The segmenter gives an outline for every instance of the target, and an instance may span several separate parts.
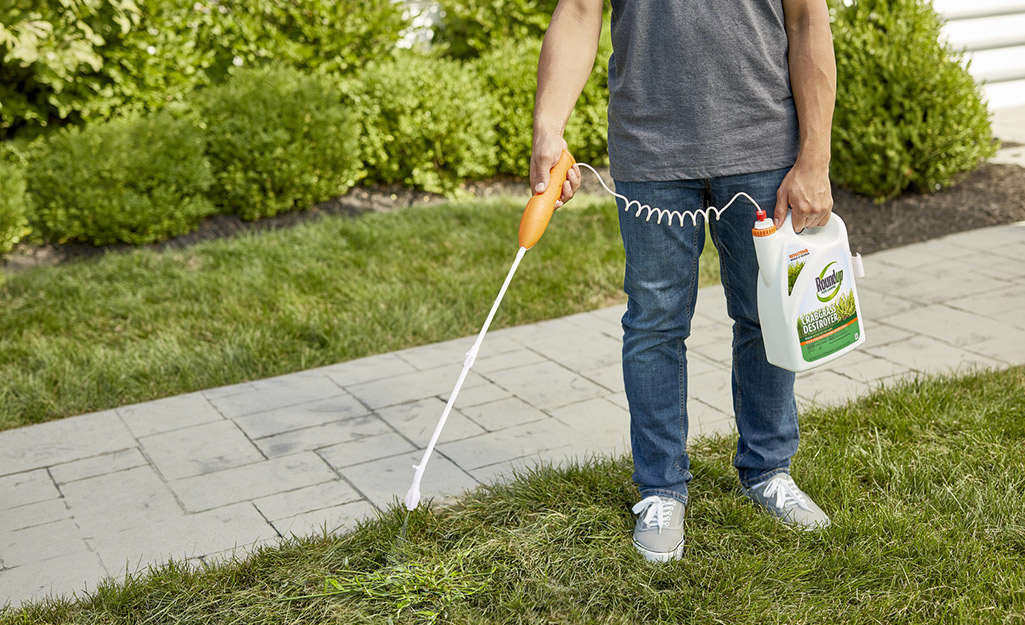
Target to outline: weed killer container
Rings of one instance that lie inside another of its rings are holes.
[[[829,362],[857,348],[865,341],[863,322],[854,277],[863,277],[861,256],[851,256],[845,224],[833,213],[825,226],[806,229],[799,234],[794,231],[789,213],[780,229],[776,229],[764,210],[758,209],[752,231],[759,269],[757,296],[758,311],[767,359],[772,364],[798,373]]]

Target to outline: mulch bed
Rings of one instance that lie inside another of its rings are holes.
[[[841,189],[833,188],[834,212],[842,217],[847,227],[852,251],[866,254],[930,239],[961,231],[1025,221],[1025,168],[1015,165],[985,163],[951,187],[926,195],[912,194],[880,204]],[[254,222],[246,222],[235,216],[223,215],[205,220],[197,231],[149,247],[153,249],[180,249],[201,241],[233,236],[243,232],[279,229],[328,215],[353,216],[372,211],[391,212],[412,206],[429,205],[445,201],[445,197],[393,185],[355,188],[345,195],[319,204],[307,211],[289,213]],[[1,265],[10,272],[41,265],[53,265],[114,251],[136,249],[125,244],[101,247],[79,244],[40,245],[19,245]],[[467,191],[482,197],[506,193],[522,194],[525,202],[529,196],[526,182],[518,179],[498,178],[468,184]],[[583,191],[599,192],[600,188],[589,173],[585,173]]]

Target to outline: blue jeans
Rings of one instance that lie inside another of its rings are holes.
[[[687,343],[697,294],[698,264],[705,240],[704,220],[656,224],[656,216],[646,222],[646,211],[636,218],[636,208],[625,213],[623,200],[617,200],[626,258],[624,288],[629,300],[624,319],[623,367],[626,393],[630,409],[634,477],[642,496],[663,495],[687,503],[690,462],[687,450]],[[751,233],[757,209],[742,197],[719,217],[709,219],[710,235],[719,252],[721,280],[727,300],[727,311],[733,322],[732,361],[733,405],[739,437],[734,463],[742,485],[747,488],[777,473],[787,472],[798,445],[799,433],[793,373],[766,362],[756,303],[757,262]],[[616,182],[617,193],[653,207],[681,211],[723,206],[740,190],[750,195],[772,216],[778,187],[789,168],[708,179],[664,182]]]

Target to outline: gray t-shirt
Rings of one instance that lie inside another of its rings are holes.
[[[694,179],[770,170],[790,166],[795,162],[799,146],[798,122],[790,85],[782,0],[612,0],[612,33],[613,53],[609,60],[609,149],[612,177],[625,181],[646,181]]]

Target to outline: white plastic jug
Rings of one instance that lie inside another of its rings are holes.
[[[799,234],[794,232],[789,212],[780,230],[776,228],[763,210],[759,210],[753,232],[759,271],[757,298],[759,316],[767,359],[772,364],[798,373],[829,362],[855,349],[865,341],[864,323],[854,277],[864,276],[860,256],[851,256],[845,223],[834,213],[825,226],[806,229]]]

